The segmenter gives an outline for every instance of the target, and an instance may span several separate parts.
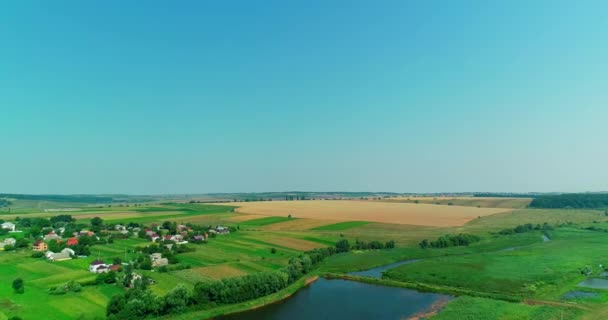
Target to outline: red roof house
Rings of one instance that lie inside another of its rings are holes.
[[[76,238],[69,238],[66,243],[68,247],[69,246],[78,245],[78,239]]]

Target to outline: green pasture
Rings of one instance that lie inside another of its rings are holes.
[[[599,274],[598,264],[608,265],[608,233],[563,228],[551,231],[552,241],[522,247],[512,251],[490,252],[471,255],[455,255],[428,259],[408,265],[404,265],[388,271],[385,276],[393,280],[424,283],[463,288],[485,292],[515,295],[527,298],[542,298],[557,299],[586,277],[580,273],[581,268],[590,267]]]

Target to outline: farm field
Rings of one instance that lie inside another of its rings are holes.
[[[473,219],[511,210],[507,208],[476,208],[460,206],[440,206],[428,204],[402,203],[395,203],[375,201],[337,200],[329,201],[311,200],[309,201],[272,201],[250,202],[234,204],[228,204],[232,206],[237,205],[236,212],[271,216],[286,217],[291,214],[295,218],[323,219],[341,221],[364,221],[400,224],[441,227],[460,226]]]
[[[529,198],[517,198],[495,197],[396,197],[392,198],[377,200],[375,201],[398,203],[419,203],[441,205],[448,205],[463,206],[487,208],[502,208],[519,209],[527,207],[533,199]]]

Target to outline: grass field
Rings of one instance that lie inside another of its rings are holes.
[[[493,293],[509,294],[529,298],[557,299],[585,278],[579,271],[587,266],[596,266],[608,263],[608,247],[604,245],[608,240],[608,233],[576,229],[560,229],[550,232],[552,240],[509,251],[485,253],[476,255],[440,257],[421,261],[410,265],[404,265],[385,273],[388,278],[405,281],[412,281],[444,285]],[[596,267],[596,274],[601,271]]]
[[[460,206],[440,206],[428,204],[396,203],[373,201],[344,201],[340,200],[332,201],[322,201],[268,201],[239,203],[236,211],[241,213],[260,214],[270,216],[286,217],[291,214],[295,218],[327,219],[341,221],[365,221],[440,227],[459,226],[475,218],[486,216],[510,210],[503,208],[476,208]]]
[[[346,221],[348,222],[343,222],[312,228],[312,230],[325,231],[340,231],[349,229],[366,225],[370,222],[364,221]]]
[[[502,301],[483,298],[466,297],[466,296],[457,299],[450,303],[440,312],[431,319],[435,320],[475,320],[484,319],[488,320],[511,319],[530,319],[539,320],[576,319],[583,313],[575,308],[549,306],[543,305],[529,305],[521,303],[513,303]]]

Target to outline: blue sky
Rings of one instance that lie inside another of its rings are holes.
[[[148,1],[145,5],[137,1],[12,1],[0,5],[0,192],[43,193],[119,193],[142,194],[307,190],[426,192],[463,191],[573,191],[608,190],[606,131],[608,120],[608,54],[606,2],[596,1],[349,1]]]

